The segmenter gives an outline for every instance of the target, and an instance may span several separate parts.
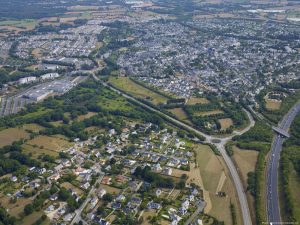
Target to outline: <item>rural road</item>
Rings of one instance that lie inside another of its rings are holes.
[[[93,78],[97,81],[99,81],[105,86],[117,93],[130,100],[147,109],[160,115],[167,120],[173,122],[173,123],[185,128],[185,129],[193,132],[206,138],[206,143],[210,143],[215,145],[218,149],[223,157],[226,164],[233,179],[236,189],[238,196],[239,202],[241,207],[243,222],[244,225],[252,225],[249,207],[247,200],[246,194],[239,176],[235,166],[232,160],[227,154],[225,150],[225,144],[235,136],[240,135],[248,131],[252,127],[254,126],[255,122],[252,116],[249,112],[245,110],[250,122],[246,128],[240,131],[236,131],[230,136],[222,138],[217,137],[206,134],[174,118],[169,116],[158,110],[150,106],[145,104],[125,93],[111,86],[106,83],[101,81],[94,73]],[[220,140],[218,144],[212,141],[216,139]]]
[[[272,146],[267,165],[267,184],[266,188],[267,200],[267,212],[268,222],[275,224],[281,224],[280,206],[279,202],[278,189],[278,171],[280,158],[280,154],[282,149],[282,145],[284,138],[280,133],[276,134],[272,144]],[[284,117],[280,124],[279,123],[279,128],[284,131],[288,132],[292,122],[300,110],[300,102],[295,105],[292,108]]]

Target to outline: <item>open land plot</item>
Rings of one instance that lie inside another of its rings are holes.
[[[108,185],[101,184],[100,187],[106,190],[108,192],[106,193],[115,194],[119,194],[121,191],[121,189],[113,187],[112,187]]]
[[[59,152],[68,148],[72,146],[72,143],[67,141],[62,138],[51,136],[46,136],[40,135],[31,140],[30,140],[25,144],[29,145],[36,146],[40,148],[57,152]]]
[[[67,189],[67,190],[70,189],[74,190],[80,197],[83,193],[83,191],[79,188],[68,182],[65,182],[61,184],[61,187],[63,187]]]
[[[266,107],[267,109],[272,110],[276,110],[280,109],[281,103],[281,101],[280,101],[269,99],[265,97]]]
[[[211,203],[211,209],[207,213],[217,218],[218,220],[223,221],[227,224],[231,224],[232,222],[230,210],[230,203],[235,204],[238,212],[236,215],[240,215],[239,211],[237,198],[234,186],[231,180],[225,165],[221,157],[216,156],[212,151],[209,146],[200,145],[196,148],[197,156],[197,163],[200,170],[201,176],[203,180],[204,188],[209,192],[209,196]],[[222,186],[220,190],[226,193],[227,197],[220,197],[216,195],[218,187]],[[241,218],[238,216],[238,224],[241,224]],[[226,179],[223,178],[225,173]]]
[[[9,197],[5,195],[1,195],[0,199],[1,203],[1,206],[5,208],[11,216],[13,216],[17,218],[23,213],[24,207],[26,205],[32,202],[33,201],[28,198],[19,198],[16,203],[11,203]]]
[[[33,213],[23,218],[21,224],[24,225],[31,225],[35,222],[43,215],[43,211],[34,211]]]
[[[195,116],[207,116],[221,114],[225,113],[221,110],[215,110],[211,111],[197,112],[196,111]]]
[[[148,209],[144,210],[142,217],[143,219],[143,225],[148,225],[153,224],[147,219],[150,217],[152,217],[156,215],[156,214],[155,210],[151,210]]]
[[[167,98],[148,89],[138,84],[126,77],[110,77],[109,82],[116,87],[138,98],[147,99],[151,100],[154,104],[165,103],[167,100]]]
[[[0,131],[0,147],[1,147],[12,144],[15,141],[17,141],[21,139],[25,139],[29,138],[29,135],[24,129],[20,128],[9,128]]]
[[[34,57],[39,58],[42,56],[42,49],[41,48],[37,48],[33,50],[32,49],[32,53]]]
[[[187,102],[188,105],[203,104],[207,104],[210,102],[205,98],[191,97],[193,98],[189,98]]]
[[[221,130],[225,130],[234,124],[233,123],[233,122],[231,118],[226,118],[222,119],[219,119],[219,121],[221,125]]]

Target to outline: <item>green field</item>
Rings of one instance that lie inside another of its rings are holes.
[[[168,99],[165,97],[146,88],[138,84],[131,80],[127,77],[110,77],[109,80],[110,83],[117,88],[126,92],[137,98],[145,99],[149,100],[154,104],[156,105],[161,103],[165,103]]]
[[[295,170],[293,166],[291,166],[292,168],[292,172],[291,170],[290,177],[289,188],[291,192],[292,200],[293,198],[294,208],[294,214],[296,221],[300,221],[300,194],[299,196],[300,190],[300,179]]]

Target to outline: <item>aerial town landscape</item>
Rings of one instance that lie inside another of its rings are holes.
[[[296,0],[64,0],[7,0],[1,0],[0,8],[0,225],[85,225],[90,224],[111,225],[229,225],[300,224],[300,3]]]

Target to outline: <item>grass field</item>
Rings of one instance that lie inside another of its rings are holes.
[[[5,208],[11,216],[13,216],[17,218],[19,218],[20,214],[23,213],[24,206],[30,203],[33,201],[28,198],[22,198],[18,199],[16,203],[10,203],[10,198],[8,196],[4,195],[0,196],[1,206]]]
[[[214,110],[212,111],[198,112],[195,113],[195,116],[206,116],[220,114],[222,114],[225,113],[221,110]]]
[[[81,121],[85,119],[87,119],[97,114],[98,113],[92,112],[88,112],[87,114],[78,116],[77,121]]]
[[[44,129],[45,128],[37,124],[33,123],[29,124],[24,124],[22,128],[25,130],[29,130],[33,132],[38,132]]]
[[[222,119],[219,119],[219,121],[221,125],[221,130],[225,130],[234,124],[233,123],[233,122],[231,118],[226,118]]]
[[[80,197],[83,193],[83,191],[79,188],[68,182],[65,182],[61,184],[61,187],[63,187],[67,189],[71,189],[74,190]]]
[[[17,141],[21,139],[25,139],[29,138],[29,135],[24,129],[20,128],[7,128],[9,129],[5,129],[1,131],[0,132],[0,147],[1,147],[12,144],[15,141]]]
[[[169,109],[168,111],[175,115],[179,120],[185,120],[187,119],[187,115],[183,109],[181,108],[172,108],[174,109]]]
[[[117,88],[123,90],[128,93],[134,96],[134,97],[151,100],[151,102],[155,104],[164,103],[167,101],[167,98],[148,89],[143,87],[142,86],[137,84],[128,78],[126,77],[110,77],[109,80],[109,82]]]
[[[231,224],[232,222],[230,208],[230,201],[237,206],[237,199],[235,189],[231,179],[228,179],[229,176],[224,164],[221,158],[216,156],[212,151],[209,146],[200,145],[196,150],[197,154],[197,162],[200,169],[201,176],[203,180],[204,187],[209,193],[209,195],[212,206],[208,213],[208,214],[217,218],[218,220],[223,221],[227,224]],[[221,190],[226,193],[227,197],[217,197],[216,192],[220,183],[223,183]],[[238,206],[237,208],[237,214],[238,224],[241,224],[241,218],[238,216],[240,215]],[[224,175],[225,173],[226,179],[224,179]]]
[[[44,155],[49,155],[54,157],[58,157],[58,155],[59,155],[57,151],[45,149],[45,148],[36,147],[31,145],[29,145],[25,143],[25,144],[22,145],[22,150],[24,153],[31,154],[33,158],[37,158],[41,155],[46,154]]]
[[[37,26],[38,22],[37,20],[27,19],[23,19],[25,20],[10,20],[0,21],[0,30],[5,31],[7,34],[12,33],[16,34],[22,31],[31,30],[32,30]]]
[[[290,175],[289,186],[290,190],[294,205],[294,213],[296,221],[300,221],[300,194],[299,196],[300,190],[300,179],[297,173],[293,168]],[[292,169],[293,167],[293,165],[291,165]]]
[[[121,189],[116,188],[106,185],[102,184],[99,186],[107,191],[107,193],[114,194],[119,194],[121,191]]]
[[[201,98],[193,97],[188,100],[187,105],[204,104],[208,104],[210,102],[205,98]]]
[[[66,140],[57,137],[47,136],[40,135],[31,140],[30,140],[25,144],[33,147],[35,146],[39,148],[39,149],[52,151],[57,152],[59,152],[67,148],[72,146],[72,144]]]

